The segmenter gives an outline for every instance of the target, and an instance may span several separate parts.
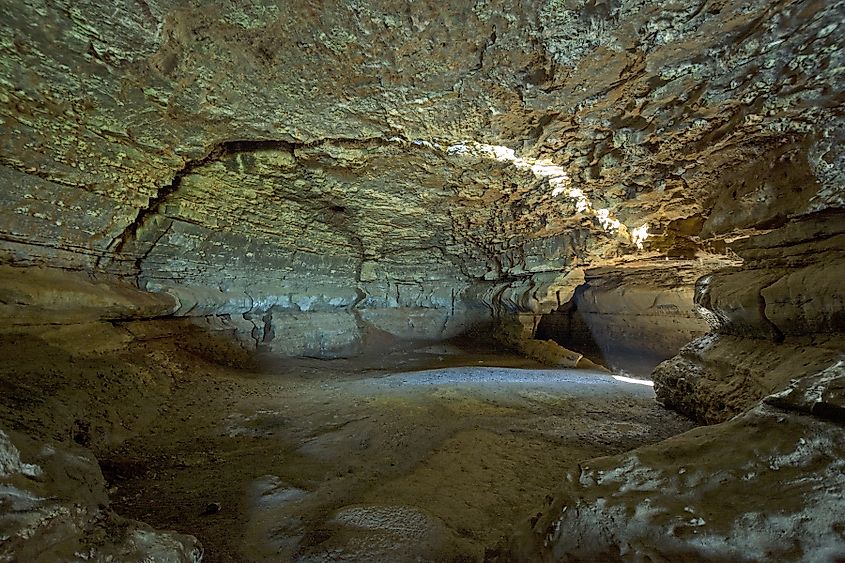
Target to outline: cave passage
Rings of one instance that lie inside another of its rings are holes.
[[[552,563],[571,561],[845,561],[845,59],[845,0],[351,0],[298,2],[198,0],[0,0],[0,562],[171,563],[285,561]]]

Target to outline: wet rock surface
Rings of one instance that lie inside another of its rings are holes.
[[[804,561],[838,561],[845,557],[845,524],[841,511],[845,449],[845,432],[839,423],[800,413],[800,400],[790,405],[783,399],[770,398],[765,401],[780,408],[761,404],[723,424],[696,429],[652,446],[648,446],[623,455],[600,458],[570,470],[555,498],[525,529],[510,558],[520,561],[574,561],[600,559],[609,561],[658,560],[759,561],[773,559]],[[841,379],[845,374],[839,365],[835,378]]]

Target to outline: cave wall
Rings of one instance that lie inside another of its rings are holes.
[[[575,304],[604,356],[661,358],[703,329],[699,313],[712,328],[653,373],[659,400],[712,426],[662,445],[572,469],[552,504],[535,519],[513,556],[536,562],[597,552],[619,559],[648,548],[655,558],[824,558],[842,545],[843,522],[830,515],[841,500],[842,244],[845,173],[841,38],[845,3],[783,0],[631,1],[338,2],[278,4],[150,0],[123,3],[0,0],[0,313],[15,337],[84,350],[103,346],[129,353],[146,337],[176,340],[191,328],[229,337],[251,351],[329,357],[354,353],[386,339],[434,340],[488,327],[518,348],[577,365],[580,359],[534,339],[545,316],[554,339],[553,315],[587,283]],[[22,433],[0,434],[4,483],[26,478],[14,451],[36,449]],[[780,517],[759,502],[785,486]],[[77,519],[81,530],[99,517],[93,504]],[[189,538],[174,546],[186,560],[196,556]],[[686,490],[699,494],[701,506],[678,502]],[[89,468],[87,499],[102,494]],[[66,495],[56,514],[82,501]],[[783,551],[776,542],[781,535],[798,538]]]
[[[830,210],[792,221],[772,231],[735,242],[732,247],[744,262],[698,279],[694,301],[710,324],[710,332],[686,345],[678,355],[660,364],[652,373],[658,400],[706,425],[652,446],[571,466],[549,502],[525,524],[509,550],[517,561],[553,561],[596,558],[615,562],[637,558],[661,559],[838,561],[845,553],[845,523],[840,512],[845,462],[845,337],[843,288],[845,215],[840,211]]]
[[[660,365],[654,373],[657,398],[669,406],[706,423],[721,422],[746,410],[765,396],[783,389],[793,381],[831,370],[840,371],[845,347],[845,296],[842,282],[845,271],[845,218],[841,211],[829,211],[806,217],[766,234],[749,238],[735,244],[734,249],[744,260],[741,266],[717,271],[698,280],[695,301],[703,309],[714,327],[712,332],[688,344],[679,355]]]
[[[776,226],[798,215],[842,204],[842,127],[837,83],[843,57],[836,38],[841,3],[743,2],[693,3],[502,2],[427,4],[337,2],[283,12],[270,2],[239,5],[160,0],[114,5],[30,1],[2,3],[0,128],[0,256],[4,262],[110,273],[180,300],[179,316],[229,315],[247,337],[315,328],[331,317],[347,331],[381,330],[401,338],[444,338],[514,309],[532,314],[533,287],[575,267],[605,267],[636,254],[689,258],[700,252],[721,252],[738,231]],[[307,334],[289,352],[355,347],[359,337]],[[644,225],[651,235],[642,250],[633,233]],[[402,309],[414,322],[383,309]]]

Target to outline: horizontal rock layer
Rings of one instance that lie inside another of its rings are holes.
[[[66,363],[97,346],[141,350],[144,338],[177,338],[189,331],[207,333],[199,351],[227,362],[250,361],[243,350],[334,358],[399,339],[437,340],[468,332],[497,333],[521,348],[572,362],[571,353],[533,336],[585,343],[616,367],[663,360],[710,322],[714,332],[693,342],[653,373],[659,399],[706,423],[738,418],[629,456],[593,462],[540,519],[521,556],[555,558],[627,557],[643,552],[654,558],[820,558],[838,556],[842,526],[832,504],[842,490],[839,370],[842,350],[845,175],[842,23],[845,1],[598,2],[589,0],[443,2],[353,1],[281,8],[270,2],[235,3],[151,0],[122,4],[26,0],[0,4],[0,314],[13,339],[34,339]],[[170,389],[156,358],[118,381],[150,381],[155,394]],[[57,407],[42,444],[74,423],[72,413]],[[785,481],[787,492],[766,508],[752,504]],[[7,446],[0,457],[16,467],[46,461],[29,453],[18,463]],[[69,521],[83,530],[99,512],[87,508]],[[49,494],[26,480],[23,496]],[[30,379],[48,366],[31,356]],[[797,537],[785,548],[773,534]],[[740,414],[772,392],[768,404]],[[27,397],[28,388],[14,386],[14,397]]]
[[[647,226],[646,250],[682,259],[701,251],[724,252],[723,240],[744,229],[771,228],[795,216],[842,205],[843,129],[837,88],[844,56],[836,40],[843,9],[841,1],[812,7],[785,2],[659,3],[612,4],[510,1],[403,6],[393,1],[340,3],[286,12],[261,1],[247,6],[155,0],[123,6],[29,0],[3,6],[0,73],[0,182],[0,259],[7,262],[103,271],[130,277],[142,287],[177,296],[181,314],[265,314],[273,306],[300,314],[303,303],[346,309],[363,293],[371,308],[400,306],[452,313],[453,303],[482,279],[508,287],[507,302],[520,303],[545,273],[568,273],[573,267],[604,265],[637,252]]]
[[[829,212],[793,222],[767,234],[747,239],[733,247],[744,260],[742,267],[720,270],[698,281],[695,300],[713,324],[715,332],[694,341],[682,349],[679,355],[660,365],[653,374],[658,400],[705,423],[719,422],[746,410],[765,395],[781,390],[793,380],[816,374],[837,364],[845,355],[845,292],[842,281],[845,270],[845,215]]]

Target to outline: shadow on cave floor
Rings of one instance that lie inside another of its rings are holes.
[[[527,359],[478,348],[468,349],[451,343],[329,361],[303,358],[249,364],[247,369],[224,365],[192,350],[184,341],[156,340],[132,351],[81,358],[71,356],[57,348],[17,342],[7,350],[31,371],[21,384],[20,369],[0,372],[0,381],[18,397],[43,397],[22,407],[1,400],[4,423],[30,433],[37,426],[46,438],[70,440],[94,449],[109,485],[112,508],[122,515],[197,536],[206,548],[206,561],[478,561],[542,505],[569,468],[584,460],[628,450],[688,430],[693,424],[655,404],[651,387],[621,383],[604,373],[543,368]],[[64,426],[77,427],[77,432],[63,433]]]

